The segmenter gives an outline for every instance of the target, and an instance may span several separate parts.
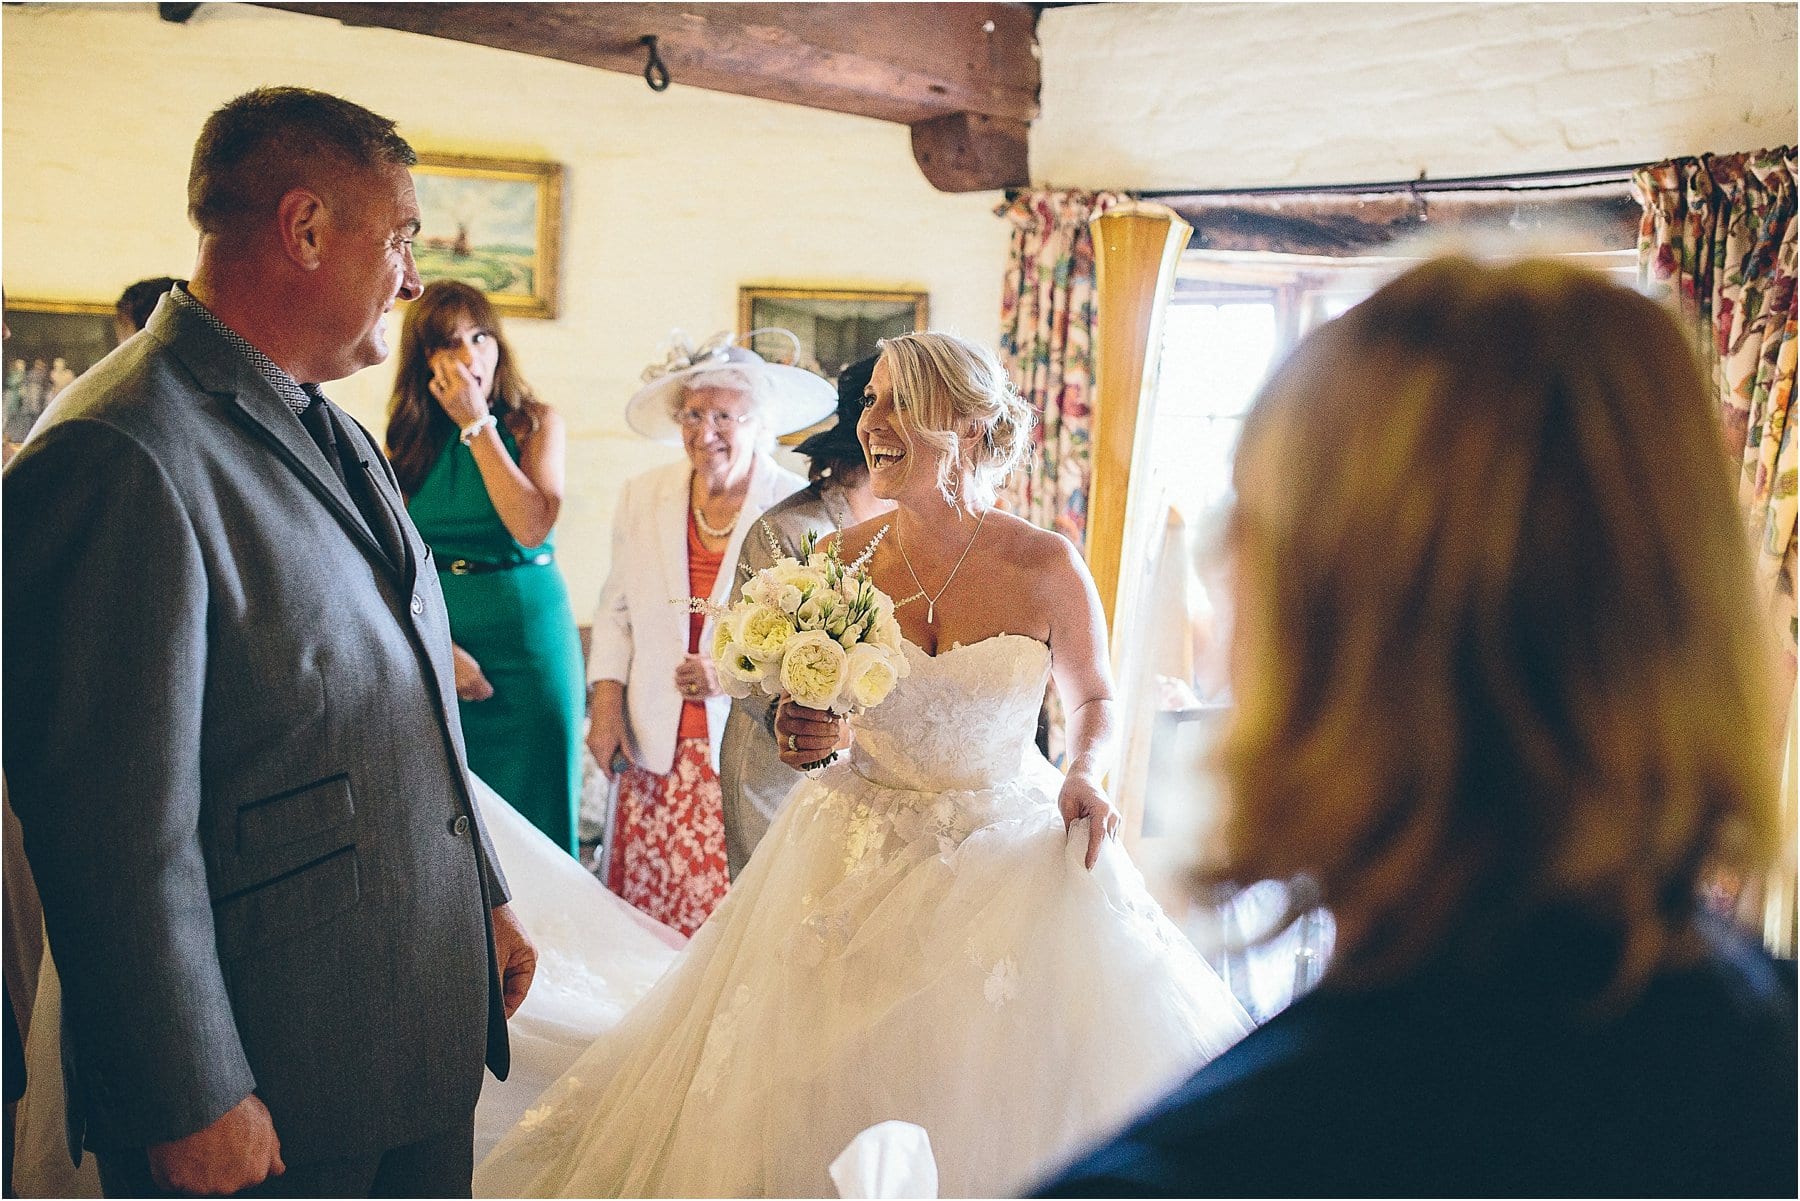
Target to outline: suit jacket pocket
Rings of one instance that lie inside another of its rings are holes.
[[[237,812],[237,850],[240,855],[258,855],[314,837],[350,822],[354,816],[354,804],[348,774],[340,775],[242,806]]]
[[[356,847],[351,844],[266,882],[247,888],[214,902],[215,931],[221,958],[231,959],[291,937],[322,924],[354,908],[360,897],[360,875]]]

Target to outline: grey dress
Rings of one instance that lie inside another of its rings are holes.
[[[772,731],[773,701],[759,693],[733,701],[721,740],[719,767],[729,874],[735,881],[801,775],[781,762]],[[795,554],[804,535],[813,531],[821,536],[834,532],[846,509],[839,490],[827,480],[819,480],[767,510],[762,517],[787,555]],[[747,572],[754,573],[774,563],[768,535],[759,525],[747,533],[734,571],[733,600]]]

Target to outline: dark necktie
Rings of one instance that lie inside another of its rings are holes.
[[[375,484],[368,477],[368,466],[353,448],[338,438],[323,395],[313,394],[309,405],[300,415],[300,420],[360,511],[365,525],[396,569],[400,569],[404,563],[402,535],[388,504],[377,494]]]

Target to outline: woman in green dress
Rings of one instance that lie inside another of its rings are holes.
[[[560,507],[564,481],[565,427],[559,415],[535,398],[519,373],[492,306],[478,290],[458,281],[432,283],[406,311],[386,437],[388,452],[416,523],[434,558],[446,600],[455,652],[459,703],[470,768],[553,840],[578,855],[576,826],[584,702],[582,658],[566,587],[554,561],[551,532]]]

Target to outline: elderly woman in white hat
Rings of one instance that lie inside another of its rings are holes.
[[[680,347],[645,373],[646,384],[627,402],[626,421],[635,431],[658,442],[682,445],[687,459],[634,476],[624,484],[614,518],[611,569],[596,609],[588,667],[590,722],[588,746],[605,772],[618,775],[618,800],[611,828],[607,887],[651,916],[687,935],[699,927],[729,887],[717,754],[730,703],[703,656],[706,618],[679,603],[690,596],[725,602],[735,586],[729,570],[761,512],[806,486],[806,480],[780,467],[769,454],[775,436],[812,425],[834,410],[836,395],[828,381],[798,368],[775,365],[721,338],[695,351]]]

